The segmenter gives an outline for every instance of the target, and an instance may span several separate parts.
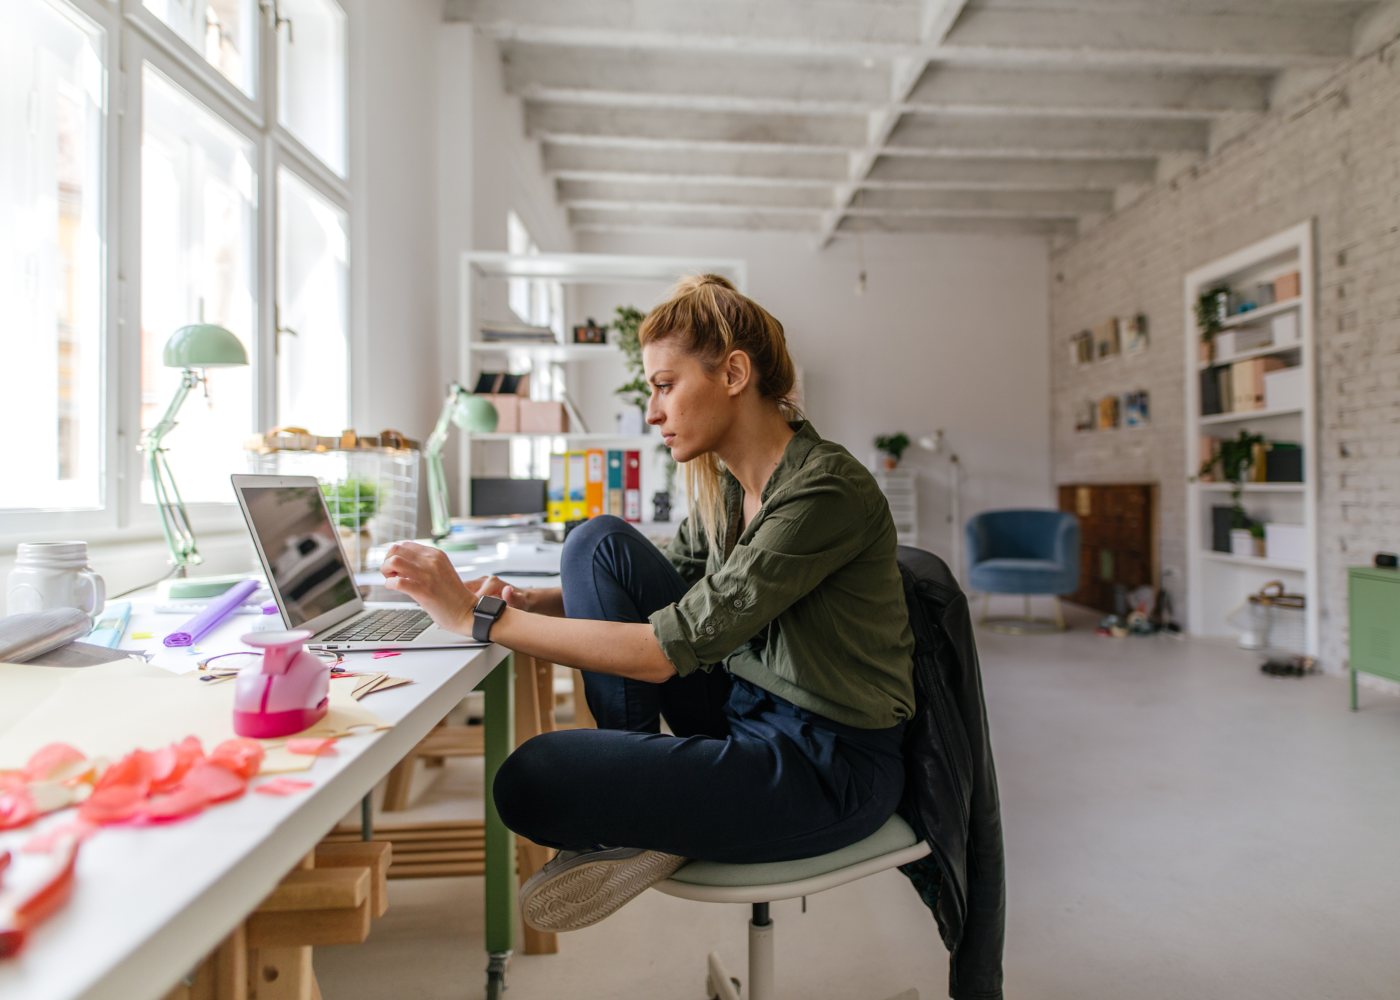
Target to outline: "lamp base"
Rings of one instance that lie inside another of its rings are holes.
[[[214,576],[172,579],[162,582],[159,587],[162,597],[172,600],[207,598],[219,596],[237,584],[249,579],[248,574],[240,575]]]

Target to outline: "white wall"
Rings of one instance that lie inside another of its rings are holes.
[[[783,322],[791,350],[804,375],[807,411],[820,432],[868,462],[873,458],[873,438],[878,433],[905,430],[913,439],[940,427],[964,464],[963,517],[987,507],[1052,504],[1048,423],[1049,407],[1047,246],[1042,239],[950,235],[866,237],[863,248],[868,280],[866,294],[856,295],[856,243],[845,238],[823,251],[814,250],[809,236],[696,232],[673,234],[581,233],[580,251],[741,258],[748,262],[748,293]],[[921,474],[920,544],[946,556],[949,548],[947,463],[911,447],[904,461]],[[610,305],[594,296],[588,306],[600,323],[611,316]],[[632,301],[643,310],[655,302]]]

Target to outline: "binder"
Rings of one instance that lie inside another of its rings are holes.
[[[641,515],[640,466],[640,453],[636,450],[627,450],[624,454],[624,491],[623,495],[624,507],[623,518],[629,522],[638,523],[642,520]]]
[[[605,451],[598,449],[591,449],[586,452],[586,485],[585,492],[586,516],[590,518],[601,515],[604,511],[605,475]]]
[[[624,513],[624,483],[623,454],[621,450],[614,449],[607,452],[607,478],[604,505],[604,512],[621,518]]]
[[[566,478],[566,507],[565,516],[566,520],[582,520],[587,518],[586,488],[587,484],[587,466],[586,453],[582,451],[571,451],[567,453]]]
[[[549,474],[546,498],[546,520],[550,523],[561,523],[567,520],[566,473],[566,455],[559,453],[550,454],[549,465]]]

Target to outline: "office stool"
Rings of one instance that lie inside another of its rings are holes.
[[[773,924],[769,916],[770,902],[807,896],[922,858],[930,849],[897,814],[872,835],[859,842],[821,856],[784,862],[752,864],[725,864],[693,860],[652,888],[679,898],[707,902],[752,904],[752,917],[749,927],[749,982],[746,1000],[775,1000]],[[712,1000],[739,1000],[739,992],[716,951],[708,955],[707,983]],[[908,990],[890,1000],[918,1000],[917,990]]]

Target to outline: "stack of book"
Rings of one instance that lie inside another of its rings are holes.
[[[1283,359],[1276,357],[1261,357],[1205,368],[1200,373],[1200,394],[1201,416],[1209,416],[1224,413],[1256,411],[1265,408],[1265,390],[1264,377],[1266,373],[1287,367]]]
[[[610,513],[633,523],[641,522],[640,454],[639,450],[616,450],[591,449],[551,455],[546,500],[546,521],[556,523],[585,519]]]

